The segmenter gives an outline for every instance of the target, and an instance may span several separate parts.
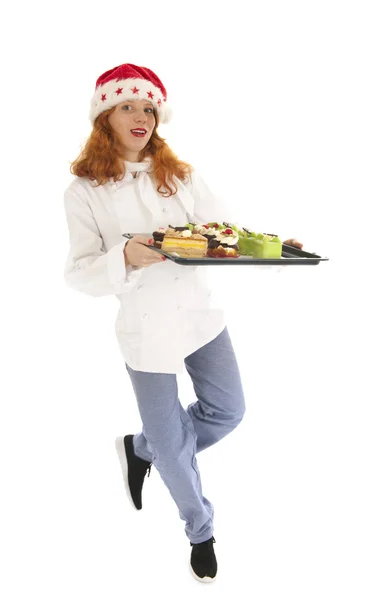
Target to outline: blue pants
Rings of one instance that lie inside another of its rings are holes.
[[[226,327],[215,339],[185,358],[185,366],[192,380],[195,392],[198,399],[185,410],[179,401],[176,375],[135,371],[126,365],[133,385],[144,430],[134,436],[134,449],[136,455],[154,465],[168,489],[178,508],[181,519],[186,522],[185,531],[187,536],[192,543],[200,543],[210,538],[213,534],[213,506],[202,494],[201,480],[196,458],[196,454],[214,444],[233,430],[241,421],[245,411],[245,401],[238,367],[231,341]]]

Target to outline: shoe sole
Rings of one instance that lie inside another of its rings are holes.
[[[215,581],[216,581],[216,575],[214,578],[208,577],[201,578],[197,575],[193,569],[191,564],[189,564],[191,573],[196,580],[203,583],[211,583]]]
[[[126,454],[124,441],[124,437],[122,436],[115,439],[115,445],[119,460],[123,477],[126,494],[133,508],[140,511],[135,505],[130,492],[128,480],[128,464]]]

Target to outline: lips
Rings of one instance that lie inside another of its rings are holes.
[[[135,128],[137,129],[132,129],[131,132],[135,137],[142,137],[147,133],[145,129],[141,128]]]

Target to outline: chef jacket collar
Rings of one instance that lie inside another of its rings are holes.
[[[109,182],[118,188],[126,181],[132,178],[131,172],[140,172],[136,179],[138,183],[141,200],[149,210],[155,222],[154,227],[158,227],[164,215],[158,198],[154,191],[153,186],[149,178],[145,178],[146,172],[151,170],[152,164],[152,157],[146,157],[143,162],[133,162],[125,161],[126,172],[124,178],[120,181],[115,182],[111,177]],[[187,214],[187,220],[192,221],[194,210],[194,199],[180,180],[175,177],[173,178],[178,188],[177,197],[182,203]]]
[[[149,171],[152,165],[152,157],[146,157],[143,162],[136,162],[124,161],[125,169],[125,175],[121,181],[114,181],[114,178],[109,178],[109,183],[118,187],[124,182],[128,180],[132,179],[132,172],[144,172]]]

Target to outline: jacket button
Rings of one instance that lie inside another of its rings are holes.
[[[175,277],[175,281],[178,281],[179,279],[179,277]]]
[[[139,284],[141,285],[137,286],[137,290],[139,291],[142,287],[143,289],[143,284]]]
[[[166,208],[161,209],[164,211],[162,212],[168,212],[168,209]]]
[[[180,310],[181,308],[180,304],[179,306],[178,304],[177,309]]]
[[[148,314],[146,312],[142,317],[143,319],[147,319],[148,318]]]

